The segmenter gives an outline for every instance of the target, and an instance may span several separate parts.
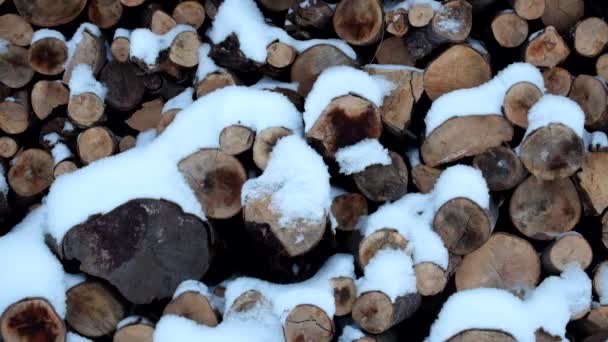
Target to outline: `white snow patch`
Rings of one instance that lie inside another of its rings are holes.
[[[152,128],[147,130],[146,130],[139,133],[136,138],[135,146],[139,147],[144,146],[149,144],[157,137],[157,133],[156,129]]]
[[[10,96],[3,99],[5,100],[2,101],[7,102],[17,102],[16,98]]]
[[[81,336],[77,334],[72,332],[68,332],[66,336],[66,342],[90,342],[93,341],[89,339]]]
[[[497,74],[493,79],[475,88],[461,89],[450,92],[439,97],[433,103],[425,118],[426,130],[426,136],[430,135],[431,132],[450,118],[473,115],[491,115],[489,114],[501,115],[502,111],[502,107],[506,93],[514,84],[521,82],[529,82],[535,85],[543,92],[545,90],[543,77],[539,70],[530,64],[524,63],[515,63],[510,65]]]
[[[434,11],[438,11],[443,8],[442,4],[438,1],[432,0],[389,0],[385,2],[385,12],[395,10],[401,8],[405,9],[406,11],[411,9],[415,5],[428,5],[432,7]]]
[[[6,178],[6,172],[4,167],[1,163],[0,165],[0,192],[4,194],[5,196],[8,194],[9,188]]]
[[[411,169],[421,164],[420,155],[420,153],[418,147],[411,147],[406,150],[406,155],[409,161]]]
[[[11,44],[9,41],[5,40],[0,38],[0,54],[4,54],[9,52],[9,48]]]
[[[377,139],[365,139],[352,145],[338,149],[336,153],[336,160],[339,164],[341,173],[347,175],[363,171],[369,166],[374,165],[391,165],[391,159],[388,150],[382,146]]]
[[[364,268],[364,277],[357,279],[356,284],[357,292],[357,296],[370,291],[380,291],[387,295],[393,303],[397,297],[412,293],[416,293],[416,278],[411,257],[407,255],[405,251],[393,249],[384,249],[377,252],[374,256]]]
[[[162,35],[156,34],[148,29],[138,28],[131,32],[130,39],[130,57],[141,60],[151,67],[155,65],[161,51],[168,49],[177,35],[187,31],[196,31],[192,26],[180,24],[175,27],[168,32]]]
[[[395,85],[382,76],[378,75],[372,76],[363,71],[347,66],[335,66],[326,69],[319,75],[306,99],[304,117],[306,131],[311,129],[320,115],[330,103],[333,99],[344,95],[353,94],[360,96],[370,101],[378,107],[382,105],[384,97],[388,95],[394,89]]]
[[[444,170],[436,182],[433,190],[434,204],[437,209],[450,200],[459,197],[463,197],[471,200],[478,204],[481,208],[489,209],[490,205],[489,192],[486,182],[480,170],[469,166],[461,165],[455,165]]]
[[[86,30],[91,34],[96,37],[101,37],[102,35],[100,29],[96,25],[86,22],[81,24],[74,34],[70,40],[66,42],[68,50],[68,57],[65,65],[69,65],[72,59],[78,45],[81,41],[83,37],[83,32]]]
[[[584,138],[584,126],[585,114],[579,105],[575,102],[567,97],[548,94],[544,96],[530,108],[528,116],[528,126],[524,138],[531,133],[544,126],[554,123],[560,123],[571,128],[579,137]]]
[[[65,132],[70,132],[74,131],[74,127],[72,123],[66,120],[64,123],[63,130]]]
[[[54,162],[55,165],[59,164],[62,161],[71,157],[72,155],[71,151],[68,148],[65,144],[61,143],[58,143],[54,145],[54,146],[51,150],[51,152]]]
[[[32,45],[38,41],[44,39],[48,38],[52,38],[60,40],[66,43],[66,39],[64,35],[58,31],[49,29],[41,29],[36,31],[35,31],[32,37],[31,44]]]
[[[135,315],[133,315],[125,318],[118,322],[116,329],[120,329],[127,326],[137,324],[146,324],[154,326],[153,325],[153,323],[149,320],[147,318]]]
[[[264,77],[250,87],[257,89],[261,89],[272,90],[278,88],[282,88],[297,91],[299,83],[289,83],[277,81],[268,77]]]
[[[198,52],[198,59],[199,63],[197,68],[196,77],[196,82],[200,82],[204,80],[206,76],[213,73],[225,71],[225,69],[219,66],[209,57],[209,53],[211,49],[211,47],[208,43],[204,43],[199,47]]]
[[[193,280],[185,280],[178,286],[173,296],[173,300],[182,294],[188,292],[193,292],[198,293],[206,297],[208,297],[210,293],[208,287],[203,283],[199,281]]]
[[[280,41],[293,47],[298,51],[301,52],[313,46],[323,44],[332,45],[339,49],[345,54],[352,59],[357,59],[355,51],[344,41],[336,39],[315,39],[302,41],[294,39],[286,33],[283,29],[271,26],[266,23],[261,11],[253,0],[225,0],[218,9],[211,28],[207,33],[214,44],[219,44],[234,33],[239,38],[240,50],[250,59],[260,63],[265,63],[267,55],[267,46],[276,41]]]
[[[89,65],[85,64],[79,64],[74,67],[69,83],[70,92],[70,96],[76,96],[83,93],[92,93],[96,95],[104,102],[107,92],[107,88],[100,82],[96,80],[93,71]]]
[[[608,305],[608,265],[604,263],[602,263],[599,268],[597,272],[599,272],[599,288],[601,292],[600,294],[599,301],[601,305]]]
[[[62,138],[61,137],[58,133],[54,132],[52,132],[43,136],[43,141],[50,145],[51,147],[58,143]]]
[[[166,102],[163,107],[161,113],[165,113],[171,110],[176,109],[183,109],[187,107],[193,103],[194,89],[191,87],[187,88],[181,93]]]
[[[425,70],[413,66],[394,64],[368,64],[363,67],[366,69],[388,70],[405,70],[422,73]]]
[[[366,336],[361,330],[357,327],[353,325],[348,325],[343,328],[342,335],[338,338],[338,342],[354,342]]]
[[[113,38],[115,40],[118,38],[125,38],[129,40],[130,40],[131,31],[123,28],[117,28],[115,32]]]

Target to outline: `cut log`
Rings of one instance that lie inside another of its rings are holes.
[[[196,86],[196,97],[200,98],[215,90],[220,89],[227,86],[237,85],[239,83],[237,78],[232,73],[224,71],[208,74],[203,80],[199,80],[198,84]]]
[[[296,32],[304,30],[317,31],[324,31],[330,27],[334,13],[334,9],[328,5],[328,3],[322,0],[294,0],[287,14],[286,20],[290,21],[291,25],[286,21],[285,27],[289,32],[289,27],[295,25]]]
[[[27,149],[19,155],[15,162],[8,171],[8,181],[11,187],[19,196],[28,197],[36,195],[47,189],[53,181],[53,170],[54,164],[52,156],[46,151],[39,149]]]
[[[492,221],[487,211],[471,200],[463,197],[458,197],[447,202],[440,207],[435,214],[433,222],[433,229],[442,239],[447,249],[452,253],[459,255],[465,255],[470,253],[485,243],[490,237],[493,230]]]
[[[85,282],[71,288],[67,292],[66,307],[67,305],[66,320],[70,326],[81,335],[89,337],[99,337],[109,334],[115,330],[117,325],[125,316],[125,309],[115,293],[107,287],[97,282]]]
[[[502,191],[512,189],[524,180],[527,172],[519,158],[512,150],[503,146],[499,146],[487,150],[487,151],[474,157],[473,164],[476,168],[480,169],[487,183],[488,187],[491,191]]]
[[[404,9],[400,8],[399,9],[385,13],[385,19],[386,31],[396,37],[403,37],[407,33],[409,29],[409,25],[408,14]],[[422,17],[421,21],[425,19]],[[432,18],[428,18],[429,21]],[[432,14],[432,8],[431,11]],[[416,22],[419,23],[419,21]]]
[[[270,158],[270,155],[274,147],[280,138],[293,134],[291,130],[281,127],[270,127],[263,130],[256,135],[253,147],[253,159],[256,166],[261,170],[265,169]]]
[[[333,18],[333,24],[335,31],[340,38],[353,45],[370,45],[380,40],[384,28],[383,23],[383,12],[382,3],[377,0],[342,0],[336,8]]]
[[[107,92],[105,101],[110,107],[123,112],[129,111],[137,107],[141,102],[145,93],[145,88],[143,78],[139,69],[133,63],[124,63],[112,61],[104,66],[99,76],[99,81],[105,85],[108,91]]]
[[[331,205],[331,212],[336,221],[337,226],[336,229],[343,231],[354,231],[360,218],[365,217],[368,213],[368,205],[365,197],[358,193],[347,193],[334,198]]]
[[[113,58],[117,61],[121,63],[125,63],[129,61],[130,57],[130,40],[124,37],[118,37],[114,39],[111,45],[111,50]]]
[[[138,322],[140,323],[130,324],[121,328],[117,330],[113,337],[113,342],[153,342],[154,327],[150,323]]]
[[[543,95],[542,91],[537,86],[532,83],[524,81],[514,84],[507,92],[504,99],[503,110],[506,118],[512,123],[520,127],[526,128],[528,125],[528,114],[529,110]]]
[[[398,69],[389,69],[368,67],[364,70],[372,75],[379,75],[383,76],[396,85],[395,89],[388,95],[384,98],[382,106],[379,109],[382,121],[385,127],[392,133],[398,136],[404,136],[411,120],[414,104],[418,102],[424,91],[423,82],[423,75],[422,71]]]
[[[519,231],[530,238],[541,240],[551,240],[560,234],[571,230],[578,222],[581,216],[581,206],[578,193],[574,185],[570,179],[566,178],[549,181],[544,181],[531,176],[518,186],[511,197],[509,211],[512,222]]]
[[[573,35],[575,51],[582,56],[587,57],[596,57],[602,52],[608,43],[608,24],[600,18],[594,17],[589,17],[579,22],[575,27]]]
[[[25,47],[30,45],[33,34],[33,28],[22,16],[10,13],[0,16],[0,39],[6,40],[15,45]]]
[[[512,140],[514,134],[512,125],[501,115],[471,115],[473,116],[456,117],[449,119],[431,132],[424,141],[421,147],[421,155],[426,165],[432,167],[458,160],[465,157],[472,156],[485,152],[487,149],[498,146],[505,142]]]
[[[545,0],[508,0],[519,17],[528,20],[533,20],[541,18],[545,10]]]
[[[585,5],[583,0],[545,0],[545,10],[541,18],[543,23],[547,26],[553,26],[562,33],[568,32],[579,20],[584,14]]]
[[[576,174],[575,179],[584,208],[586,213],[592,215],[597,216],[602,214],[608,206],[608,182],[603,175],[608,165],[608,152],[591,152],[586,154],[582,165],[582,169]]]
[[[185,177],[187,182],[194,192],[204,211],[208,217],[219,219],[223,219],[232,217],[239,213],[242,208],[241,203],[241,189],[247,178],[245,170],[239,160],[219,150],[213,149],[202,149],[179,162],[178,167],[180,171]]]
[[[70,96],[67,109],[68,116],[78,125],[86,127],[90,127],[104,119],[105,106],[103,100],[93,93],[86,92],[75,96]]]
[[[563,96],[567,96],[570,92],[573,81],[573,77],[568,70],[560,67],[553,67],[544,71],[543,74],[544,81],[547,93],[555,95]]]
[[[411,173],[412,181],[418,190],[422,193],[428,193],[432,191],[435,183],[441,174],[441,170],[436,168],[430,167],[424,164],[419,164],[412,169]]]
[[[120,0],[120,1],[124,6],[129,7],[135,7],[140,5],[144,3],[146,1],[144,0]]]
[[[146,131],[146,130],[158,127],[162,119],[161,114],[164,104],[163,100],[160,98],[147,102],[144,102],[141,108],[134,113],[130,118],[125,121],[130,127],[140,132]],[[168,114],[166,112],[163,116]],[[167,125],[170,123],[168,121]]]
[[[385,249],[396,249],[408,252],[407,248],[408,242],[397,230],[389,228],[382,228],[367,236],[359,243],[357,258],[360,266],[363,269],[375,255],[378,251]]]
[[[493,234],[483,246],[464,257],[456,270],[455,277],[457,291],[476,288],[495,288],[504,289],[520,296],[523,289],[534,288],[540,280],[541,270],[541,261],[534,248],[528,241],[510,234],[500,232]]]
[[[297,55],[297,53],[295,49],[289,45],[279,42],[274,42],[267,47],[267,55],[266,62],[271,66],[280,69],[287,67],[293,63]]]
[[[200,2],[196,1],[184,1],[175,6],[172,15],[177,24],[182,24],[189,25],[197,29],[201,27],[205,20],[205,11],[204,7]]]
[[[54,109],[60,106],[67,105],[69,101],[69,90],[61,82],[43,80],[38,82],[32,87],[31,98],[31,103],[33,111],[40,120],[44,120],[46,118],[52,113]]]
[[[31,67],[28,61],[28,49],[11,44],[9,44],[7,49],[0,53],[0,82],[8,87],[13,89],[20,88],[28,84],[33,77],[34,71]]]
[[[581,330],[587,335],[591,335],[601,331],[605,331],[606,335],[601,339],[595,340],[598,342],[605,341],[606,338],[608,338],[608,306],[598,306],[596,307],[592,307],[588,314],[583,318],[576,322],[576,327]],[[589,341],[586,339],[582,341]]]
[[[507,333],[495,330],[470,329],[461,332],[447,340],[447,342],[516,342],[517,340]]]
[[[394,302],[385,294],[379,291],[371,291],[362,294],[355,302],[353,308],[352,317],[362,329],[370,333],[378,334],[386,331],[393,326],[402,321],[412,316],[418,309],[421,303],[421,296],[416,293],[404,295],[396,298]]]
[[[166,112],[162,113],[160,119],[156,128],[157,132],[157,134],[161,134],[173,121],[178,112],[180,112],[180,109],[173,109]]]
[[[298,55],[291,68],[291,81],[298,84],[298,91],[302,96],[306,96],[310,91],[314,83],[321,72],[330,67],[340,65],[354,66],[355,62],[337,48],[330,45],[321,44],[312,47],[304,51]]]
[[[471,31],[472,25],[472,7],[467,1],[461,0],[452,0],[443,3],[441,10],[436,13],[433,18],[431,24],[432,31],[443,40],[450,42],[464,42],[468,37]]]
[[[301,304],[292,309],[287,316],[283,328],[286,342],[312,341],[325,342],[331,342],[335,332],[334,322],[332,318],[328,316],[326,312],[314,305],[306,304]]]
[[[136,146],[136,139],[133,135],[128,135],[119,140],[119,152],[123,152]]]
[[[106,50],[103,38],[97,37],[86,29],[82,33],[82,38],[74,50],[72,57],[66,66],[63,78],[64,84],[68,84],[74,67],[79,64],[86,64],[90,66],[94,74],[98,73],[106,62]]]
[[[13,0],[13,2],[18,11],[21,16],[34,25],[45,27],[51,27],[61,25],[70,22],[78,16],[82,11],[84,9],[87,2],[86,0],[67,0],[59,2],[52,0]]]
[[[353,279],[348,277],[336,277],[331,279],[331,284],[334,291],[335,306],[336,308],[335,312],[335,316],[341,316],[348,315],[352,312],[352,308],[356,299],[356,290],[355,283]]]
[[[566,265],[573,262],[578,264],[583,270],[589,267],[593,258],[593,253],[590,245],[582,235],[575,233],[571,234],[566,234],[559,237],[543,250],[542,255],[542,263],[544,271],[550,274],[559,274],[564,270]]]
[[[5,159],[11,158],[16,154],[19,148],[19,146],[16,141],[12,138],[8,136],[2,136],[4,137],[0,137],[0,157],[3,158],[7,158]]]
[[[528,22],[517,14],[512,12],[501,12],[492,20],[491,27],[493,35],[500,46],[507,48],[513,48],[519,46],[524,43],[528,36],[529,30]]]
[[[584,158],[585,150],[582,139],[569,127],[562,124],[557,124],[553,123],[536,130],[526,136],[521,144],[519,154],[522,162],[528,171],[537,177],[546,180],[550,180],[572,176],[581,166]]]
[[[382,40],[378,45],[375,54],[376,63],[381,64],[389,64],[413,66],[416,65],[408,50],[408,46],[406,43],[405,38],[393,37],[389,37]],[[410,35],[406,35],[408,38]]]
[[[602,286],[603,281],[602,276],[606,277],[605,276],[604,272],[608,271],[607,266],[608,268],[608,261],[603,261],[597,265],[593,271],[593,279],[592,286],[593,284],[593,289],[596,295],[601,298],[605,298],[608,293],[604,293]],[[608,310],[604,310],[607,314]]]
[[[60,162],[54,167],[53,174],[55,179],[64,174],[66,174],[74,171],[78,169],[78,167],[73,161],[67,160],[65,160]]]
[[[14,101],[8,101],[4,102],[0,102],[0,129],[9,134],[17,134],[22,133],[28,128],[29,124],[29,112],[28,108],[21,103]]]
[[[596,65],[596,69],[597,75],[605,79],[608,79],[608,53],[601,55],[597,60]]]
[[[352,95],[346,95],[333,99],[320,115],[314,124],[306,133],[306,138],[316,150],[325,157],[333,159],[338,149],[344,147],[352,145],[367,138],[376,139],[380,137],[382,130],[382,124],[379,112],[373,103],[363,98]]]
[[[288,10],[289,8],[292,4],[293,0],[260,0],[259,3],[265,8],[272,11],[279,12]]]
[[[421,3],[419,4],[413,4],[410,9],[407,13],[409,24],[414,27],[421,27],[426,26],[430,23],[434,16],[434,11],[432,7],[427,4]]]
[[[110,28],[116,25],[120,20],[122,16],[123,12],[123,7],[119,0],[90,0],[88,4],[87,14],[90,21],[94,24],[101,28],[105,29]]]
[[[558,32],[554,26],[548,26],[538,34],[534,34],[532,38],[528,40],[524,50],[524,61],[538,67],[546,67],[550,68],[562,63],[566,60],[570,53],[570,49]]]
[[[429,262],[424,262],[413,265],[416,276],[416,287],[419,294],[423,296],[432,296],[438,294],[443,291],[447,284],[449,276],[446,271],[436,264]]]
[[[172,29],[177,25],[176,21],[168,14],[162,10],[160,5],[154,3],[146,10],[151,14],[144,14],[144,18],[149,15],[149,26],[151,31],[159,35],[162,35],[168,32]]]
[[[607,108],[608,102],[607,98],[608,94],[603,82],[592,76],[588,75],[578,75],[574,81],[569,96],[573,100],[579,104],[585,113],[585,126],[591,129],[602,129],[608,127],[608,112]]]
[[[444,52],[427,66],[424,73],[424,88],[428,96],[433,100],[446,93],[459,89],[476,87],[490,80],[491,78],[491,70],[488,61],[477,51],[466,45],[455,45]]]
[[[30,341],[65,342],[67,329],[64,322],[59,316],[53,307],[47,300],[39,298],[34,298],[30,299],[25,299],[9,306],[0,317],[0,335],[5,342]]]
[[[388,165],[381,165],[377,164],[368,166],[363,171],[355,173],[352,176],[358,189],[370,200],[376,202],[381,202],[394,201],[400,198],[407,193],[408,175],[408,170],[406,165],[401,156],[394,152],[390,151],[389,155],[392,163]]]
[[[232,125],[224,128],[220,134],[219,141],[220,149],[226,154],[234,156],[238,155],[252,148],[254,141],[255,133],[247,127],[239,125]]]
[[[111,156],[115,152],[116,146],[112,133],[104,127],[93,127],[88,129],[87,129],[80,134],[77,139],[77,149],[80,160],[86,165],[103,158]]]
[[[186,68],[190,68],[198,65],[198,50],[201,43],[197,32],[193,31],[186,31],[177,35],[171,44],[169,51],[169,60],[179,66]]]
[[[188,279],[200,279],[208,269],[210,260],[208,228],[205,223],[195,216],[183,213],[180,207],[168,201],[147,199],[137,199],[128,202],[105,214],[91,217],[85,222],[74,227],[67,232],[62,243],[63,257],[68,260],[75,259],[80,261],[80,268],[83,272],[107,280],[118,289],[125,298],[133,303],[140,304],[149,303],[153,300],[170,297],[181,282]]]
[[[209,299],[200,293],[192,291],[187,291],[172,299],[172,300],[165,308],[162,315],[169,315],[167,314],[175,315],[187,318],[205,326],[214,327],[218,325],[220,321],[220,317],[209,302]]]

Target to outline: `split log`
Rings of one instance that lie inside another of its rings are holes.
[[[551,240],[560,234],[571,230],[578,222],[581,216],[581,206],[578,193],[572,181],[568,178],[559,179],[551,181],[544,181],[533,176],[531,176],[518,186],[511,197],[509,209],[511,220],[519,231],[530,238],[541,240]]]
[[[421,27],[426,26],[430,23],[434,16],[434,11],[432,7],[427,4],[421,3],[419,4],[412,4],[411,8],[407,13],[409,24],[414,27]]]
[[[291,72],[291,81],[298,84],[298,91],[302,96],[306,96],[310,91],[318,76],[326,69],[330,67],[339,65],[354,66],[355,62],[337,48],[330,45],[321,44],[312,47],[300,53],[292,65]]]
[[[333,319],[327,315],[327,313],[315,305],[305,304],[301,304],[292,309],[286,317],[283,329],[286,342],[312,341],[327,342],[331,342],[335,332],[335,328]]]
[[[113,337],[113,342],[153,342],[154,327],[148,322],[143,321],[132,323],[118,329]]]
[[[473,201],[462,197],[458,197],[447,202],[440,207],[435,214],[433,221],[433,229],[442,239],[447,249],[452,253],[459,255],[465,255],[470,253],[485,243],[490,237],[494,227],[488,212]]]
[[[98,73],[106,62],[106,54],[105,43],[102,37],[97,37],[86,29],[82,33],[82,38],[79,43],[75,48],[70,62],[66,65],[63,80],[64,84],[68,84],[73,70],[78,64],[86,64],[90,66],[94,74]]]
[[[5,52],[0,52],[0,82],[8,87],[13,89],[20,88],[28,84],[34,75],[34,71],[31,67],[28,61],[28,49],[11,44],[8,47]]]
[[[259,3],[265,8],[272,11],[279,12],[288,10],[291,5],[293,1],[294,0],[260,0]]]
[[[421,147],[421,155],[426,165],[432,167],[458,160],[465,157],[472,156],[485,152],[487,149],[498,146],[505,142],[512,140],[514,134],[512,125],[501,115],[471,115],[473,116],[456,117],[449,119],[431,132],[424,141]]]
[[[376,164],[366,167],[365,170],[355,173],[352,176],[358,189],[370,200],[376,202],[381,202],[394,201],[400,198],[407,193],[408,175],[408,170],[406,165],[401,156],[394,152],[390,151],[389,155],[392,163],[388,165],[380,165]]]
[[[253,160],[256,166],[261,170],[265,169],[270,158],[270,155],[274,147],[280,138],[293,134],[291,130],[281,127],[270,127],[263,130],[256,135],[253,146]]]
[[[407,248],[408,242],[397,230],[389,228],[382,228],[363,238],[360,242],[358,247],[357,258],[359,265],[363,269],[376,254],[378,252],[383,249],[393,249],[402,250],[407,252]]]
[[[64,160],[55,165],[53,172],[53,175],[55,179],[64,174],[66,174],[74,171],[78,169],[78,166],[72,161],[68,160]]]
[[[543,23],[547,26],[553,26],[560,32],[565,33],[569,31],[578,21],[584,14],[584,0],[545,0],[545,10],[541,18]]]
[[[541,18],[545,10],[545,0],[508,0],[519,17],[528,20],[533,20]]]
[[[7,101],[3,102],[0,102],[0,129],[9,134],[16,134],[23,133],[29,127],[29,108],[20,102],[14,101]]]
[[[472,329],[461,332],[447,340],[447,342],[516,342],[516,339],[509,334],[505,332],[494,330]]]
[[[386,331],[393,326],[402,321],[412,316],[417,310],[421,303],[421,296],[417,293],[409,294],[402,296],[396,298],[394,302],[385,294],[379,291],[370,291],[363,294],[357,298],[353,307],[352,317],[363,330],[371,333],[378,334]]]
[[[529,30],[528,22],[517,14],[512,12],[501,12],[492,20],[491,29],[494,37],[500,46],[507,48],[513,48],[519,46],[524,43],[528,36]]]
[[[105,106],[103,100],[95,94],[90,92],[86,92],[74,96],[70,96],[68,103],[67,112],[70,119],[80,126],[89,127],[94,125],[104,119]]]
[[[382,124],[379,112],[373,103],[363,98],[352,95],[346,95],[333,99],[320,115],[314,124],[306,133],[306,137],[309,142],[322,155],[327,158],[334,158],[337,151],[340,148],[352,145],[367,138],[379,138],[382,131]]]
[[[425,70],[424,75],[424,88],[428,96],[433,100],[446,93],[459,89],[476,87],[490,80],[491,78],[491,70],[488,62],[484,56],[474,49],[466,45],[455,45],[444,52],[430,63]]]
[[[130,57],[130,40],[125,37],[118,37],[114,39],[111,45],[111,51],[113,58],[117,61],[121,63],[125,63],[129,61]]]
[[[548,26],[539,33],[533,35],[531,39],[529,39],[524,49],[524,61],[538,67],[546,67],[550,68],[562,63],[566,60],[570,53],[570,49],[558,32],[554,26]]]
[[[129,7],[135,7],[140,5],[144,3],[146,1],[144,0],[120,0],[120,1],[124,6]]]
[[[407,33],[409,29],[409,25],[408,14],[404,9],[400,8],[399,9],[385,13],[385,17],[384,20],[386,28],[386,31],[396,37],[403,37]],[[418,24],[426,18],[422,17],[420,21],[416,21]],[[414,17],[415,21],[419,18]],[[429,22],[432,17],[428,18]],[[431,11],[432,14],[432,8]]]
[[[204,7],[200,2],[196,1],[183,1],[176,5],[173,11],[172,16],[177,24],[183,24],[192,26],[196,29],[200,28],[203,24],[205,19],[205,11]]]
[[[66,86],[60,82],[43,80],[38,82],[32,87],[31,98],[31,103],[34,114],[41,120],[43,120],[49,116],[57,107],[67,105],[69,101],[69,91]]]
[[[139,69],[133,63],[123,63],[112,61],[105,65],[101,71],[99,77],[99,81],[105,85],[108,91],[107,92],[105,101],[110,107],[123,112],[129,111],[137,107],[141,102],[145,93],[145,88],[143,78]]]
[[[584,145],[582,140],[571,128],[561,124],[553,123],[535,130],[525,137],[521,145],[519,154],[522,162],[528,171],[537,177],[546,180],[552,180],[571,176],[581,167],[585,153]]]
[[[98,282],[84,282],[69,289],[67,293],[66,305],[67,307],[66,316],[66,320],[70,326],[81,335],[89,337],[100,337],[111,333],[115,330],[117,325],[125,316],[125,309],[115,293],[107,287]]]
[[[358,193],[347,193],[342,195],[341,195],[334,198],[331,205],[331,212],[336,221],[337,226],[336,229],[343,231],[354,231],[360,218],[368,214],[368,205],[365,197]]]
[[[540,280],[541,268],[541,261],[534,248],[528,241],[507,233],[494,233],[484,245],[464,257],[456,270],[455,279],[456,287],[458,291],[469,289],[486,287],[504,289],[519,295],[521,290],[535,287]]]
[[[164,103],[161,98],[156,98],[158,99],[143,103],[141,108],[131,115],[131,117],[125,121],[129,127],[141,132],[154,128],[158,128],[164,116],[170,113],[166,113],[161,116]],[[167,122],[163,129],[171,122],[174,117],[173,114],[171,121]],[[180,110],[176,110],[173,112],[177,113]]]
[[[430,167],[424,164],[419,164],[414,167],[411,172],[412,181],[418,190],[422,193],[428,193],[432,191],[435,183],[441,174],[441,170],[436,168]]]
[[[122,16],[123,12],[123,7],[119,0],[90,0],[88,4],[87,14],[90,21],[94,24],[103,29],[111,28],[117,24],[120,20]]]
[[[490,149],[474,157],[473,164],[476,168],[480,169],[487,183],[488,187],[491,191],[502,191],[512,189],[524,180],[527,172],[519,158],[512,150],[503,146],[499,146]]]
[[[334,13],[334,9],[328,5],[328,3],[322,0],[294,0],[288,12],[286,19],[296,26],[296,30],[300,31],[304,30],[317,31],[324,31],[330,27]],[[288,24],[286,20],[286,29],[288,29]]]
[[[267,55],[266,62],[271,66],[275,68],[281,69],[287,67],[293,63],[297,55],[297,51],[291,46],[278,41],[271,44],[267,47]]]
[[[169,60],[178,66],[186,68],[190,68],[198,65],[198,50],[201,44],[198,34],[194,31],[186,31],[177,35],[174,39],[169,49]]]
[[[372,75],[379,75],[383,76],[397,86],[389,95],[384,98],[382,105],[379,109],[382,121],[385,127],[392,133],[398,136],[404,136],[412,118],[412,113],[414,106],[420,99],[424,91],[422,71],[409,70],[403,69],[383,69],[370,67],[366,67],[365,71]]]
[[[208,74],[203,80],[199,80],[198,84],[196,86],[196,97],[200,98],[216,90],[227,86],[231,86],[236,85],[240,83],[236,77],[236,76],[231,73],[232,72],[224,71]]]
[[[245,170],[239,160],[217,149],[202,149],[179,162],[178,167],[189,185],[193,190],[197,198],[208,217],[219,219],[223,219],[232,217],[239,213],[242,209],[241,200],[241,189],[247,178]]]
[[[198,292],[190,291],[186,291],[175,298],[166,306],[163,312],[163,315],[175,315],[187,318],[205,326],[214,327],[218,325],[220,321],[220,315],[214,310],[207,297]]]
[[[61,342],[65,341],[67,329],[64,322],[59,316],[53,307],[47,300],[40,298],[31,298],[22,300],[8,307],[0,317],[0,335],[4,341],[8,342],[25,341],[38,341]]]
[[[111,156],[115,152],[116,146],[112,133],[106,127],[93,127],[87,129],[80,134],[77,139],[77,149],[80,160],[86,165],[103,158]]]
[[[333,24],[335,31],[340,38],[353,45],[370,45],[380,40],[384,28],[383,23],[383,12],[382,3],[377,0],[342,0],[336,8],[333,18]]]
[[[566,265],[573,262],[577,263],[583,270],[589,267],[593,258],[593,253],[590,245],[586,239],[581,235],[576,233],[566,234],[559,237],[543,250],[542,255],[542,264],[545,271],[550,274],[559,274],[564,270]]]
[[[608,152],[591,152],[586,154],[582,166],[582,170],[576,173],[574,179],[577,185],[586,214],[597,216],[602,214],[608,206],[608,182],[603,176],[608,164]]]
[[[382,40],[378,45],[375,54],[376,63],[381,64],[389,64],[413,66],[416,65],[408,50],[405,40],[399,37],[389,37]]]
[[[75,19],[82,11],[84,9],[87,2],[86,0],[67,0],[59,2],[52,0],[13,0],[13,2],[18,11],[21,16],[34,25],[45,27],[52,27],[68,23]]]
[[[608,127],[608,110],[606,109],[608,104],[608,92],[603,82],[592,76],[588,75],[579,75],[574,80],[569,96],[573,100],[579,104],[585,113],[585,126],[591,129],[602,129]]]
[[[596,65],[596,69],[597,75],[603,78],[604,79],[608,79],[608,53],[601,55],[597,60]]]
[[[209,232],[205,223],[193,215],[185,214],[179,206],[165,200],[137,199],[128,202],[103,215],[92,216],[85,222],[75,226],[67,232],[62,242],[63,257],[68,260],[75,259],[80,261],[80,268],[83,272],[107,280],[118,289],[123,296],[132,303],[140,304],[149,303],[153,300],[171,296],[177,286],[183,281],[189,279],[200,279],[208,269],[210,260],[209,247]]]
[[[512,123],[520,127],[526,128],[528,125],[528,113],[530,108],[543,96],[543,92],[538,87],[532,83],[524,81],[514,84],[506,93],[503,104],[503,110],[506,118]]]
[[[179,109],[173,109],[166,112],[162,113],[161,112],[160,121],[159,119],[158,124],[156,127],[157,134],[161,134],[173,121],[174,120],[176,115],[182,110]],[[158,99],[154,101],[158,101],[161,99]],[[150,118],[153,119],[155,118]]]
[[[331,285],[334,291],[335,307],[335,316],[343,316],[348,315],[352,312],[352,308],[356,299],[356,290],[355,283],[353,279],[349,277],[336,277],[331,279]]]
[[[33,28],[24,18],[15,14],[9,13],[4,15],[0,16],[0,39],[6,40],[15,45],[25,47],[30,45],[33,34]]]
[[[0,157],[3,158],[7,158],[5,159],[11,158],[16,154],[19,148],[19,146],[16,141],[12,138],[8,136],[3,136],[1,137],[0,138]]]
[[[235,156],[251,149],[254,143],[255,133],[247,127],[239,125],[232,125],[224,128],[220,133],[219,142],[220,149],[225,153],[229,155]]]
[[[567,96],[570,92],[573,80],[572,76],[568,70],[560,67],[553,67],[548,69],[543,72],[543,76],[546,90],[547,93],[555,95],[563,96]]]
[[[136,138],[131,135],[128,135],[119,140],[119,152],[123,152],[136,146]]]
[[[176,22],[169,14],[162,10],[161,5],[157,3],[153,3],[148,6],[143,16],[144,18],[144,22],[148,22],[145,26],[149,26],[151,31],[159,35],[162,35],[168,32],[172,29],[178,24]]]
[[[54,164],[52,156],[46,151],[39,149],[27,149],[16,158],[16,162],[10,168],[8,174],[8,182],[17,195],[24,197],[28,197],[36,195],[44,191],[50,186],[53,181],[53,170]]]
[[[574,44],[574,48],[579,55],[586,57],[596,57],[602,52],[608,43],[608,24],[600,18],[594,17],[590,17],[581,21],[575,26],[573,36]]]

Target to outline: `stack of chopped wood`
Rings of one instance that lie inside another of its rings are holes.
[[[220,341],[328,341],[351,342],[436,341],[605,341],[608,337],[608,6],[599,0],[0,0],[0,341],[111,341],[119,342]]]

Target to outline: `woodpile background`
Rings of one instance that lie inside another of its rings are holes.
[[[291,341],[387,342],[400,341],[525,341],[608,341],[608,0],[38,0],[0,0],[0,320],[0,341]],[[531,317],[529,331],[511,321]],[[490,294],[474,291],[479,288],[498,289]]]

